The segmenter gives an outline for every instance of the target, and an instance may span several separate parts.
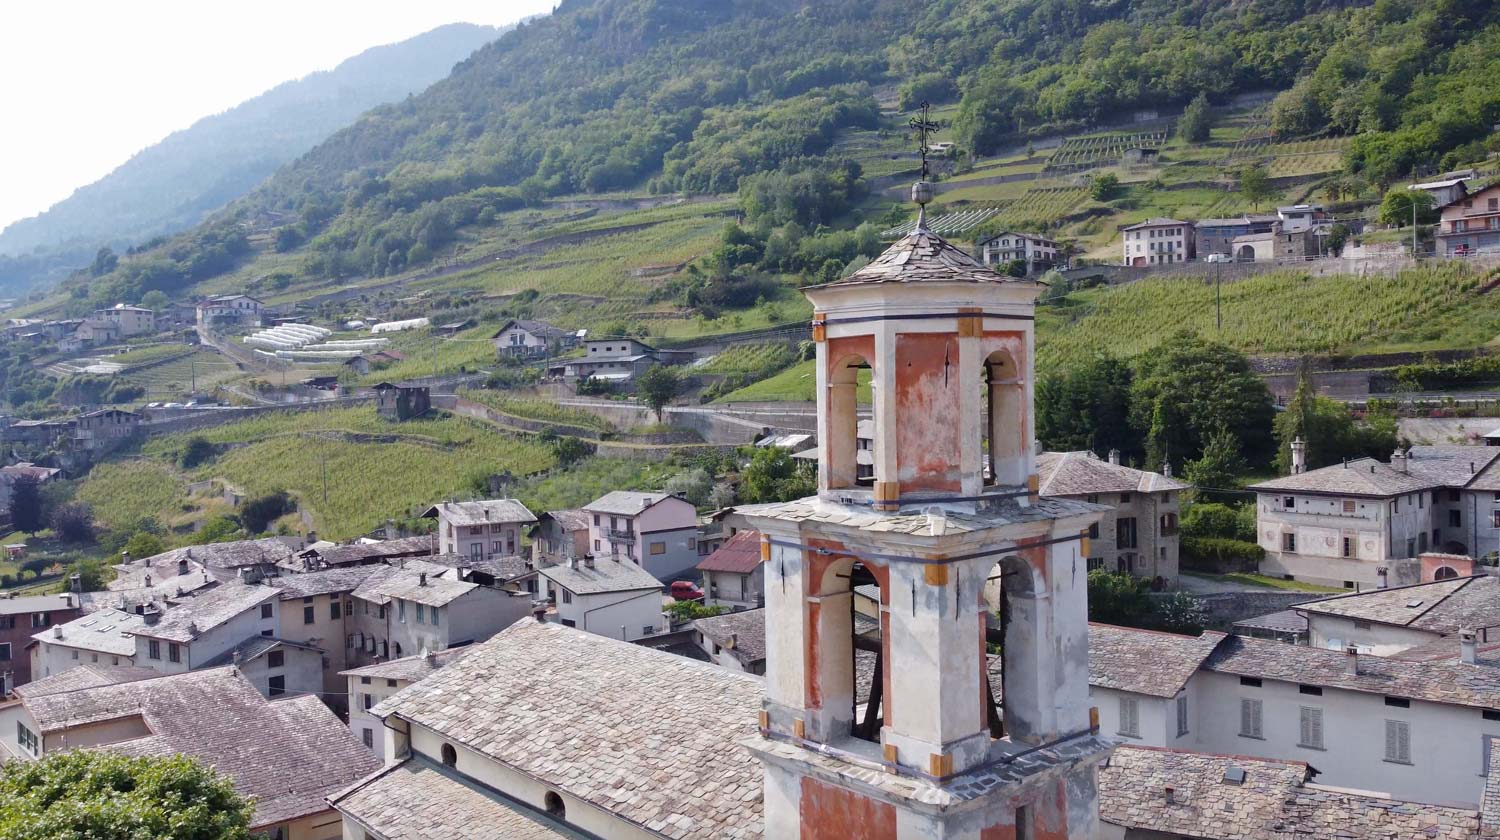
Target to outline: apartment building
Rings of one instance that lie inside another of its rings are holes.
[[[1192,223],[1171,218],[1153,218],[1121,228],[1123,252],[1123,266],[1147,266],[1189,262],[1195,258],[1195,229]]]
[[[695,567],[699,559],[697,552],[698,522],[695,507],[682,498],[665,493],[625,491],[613,491],[586,505],[582,508],[590,517],[589,548],[596,558],[608,558],[641,566],[660,581],[667,582]]]
[[[438,553],[456,555],[477,560],[519,556],[522,552],[522,534],[537,519],[521,502],[513,499],[494,499],[468,502],[444,502],[428,509],[422,517],[437,519]]]

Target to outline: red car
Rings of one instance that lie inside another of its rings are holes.
[[[695,584],[689,581],[678,580],[671,583],[669,587],[669,594],[675,599],[681,601],[696,601],[704,599],[704,592]]]

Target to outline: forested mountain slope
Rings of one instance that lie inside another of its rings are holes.
[[[1217,102],[1239,92],[1284,90],[1273,108],[1276,128],[1288,136],[1335,130],[1361,133],[1346,164],[1383,182],[1488,142],[1489,127],[1500,119],[1500,92],[1474,81],[1489,72],[1500,16],[1494,4],[1465,0],[1380,0],[1372,5],[1334,0],[747,0],[567,0],[550,16],[518,28],[483,48],[422,94],[365,114],[192,233],[123,263],[89,290],[90,299],[130,299],[153,287],[173,292],[236,267],[251,250],[246,235],[264,235],[303,278],[393,276],[430,262],[466,228],[484,227],[498,215],[555,196],[622,191],[732,193],[746,174],[786,167],[809,168],[800,158],[829,154],[840,131],[875,126],[881,101],[960,101],[955,126],[960,143],[979,155],[1039,132],[1074,128],[1141,109],[1175,109],[1202,92]]]
[[[70,270],[90,261],[99,246],[123,247],[187,228],[257,185],[280,166],[296,158],[374,106],[401,99],[446,76],[456,63],[504,30],[469,24],[450,24],[399,43],[372,48],[328,70],[282,84],[223,113],[207,117],[140,152],[101,180],[81,188],[40,215],[12,223],[0,235],[0,288],[25,279],[42,279],[53,269]]]

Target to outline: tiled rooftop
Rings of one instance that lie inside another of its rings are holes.
[[[293,600],[321,595],[352,592],[381,567],[360,565],[329,568],[317,571],[285,575],[272,579],[269,583],[280,591],[280,600]]]
[[[602,558],[591,561],[579,560],[570,565],[564,564],[546,567],[536,570],[538,574],[576,595],[583,595],[613,592],[621,592],[662,588],[662,583],[641,567],[631,563]]]
[[[337,545],[300,552],[304,554],[315,553],[321,565],[334,566],[369,563],[388,558],[429,555],[436,552],[436,539],[433,534],[388,540]],[[301,569],[301,563],[294,559],[282,565]]]
[[[1406,472],[1372,458],[1363,458],[1253,485],[1247,489],[1266,492],[1298,492],[1369,497],[1385,497],[1408,494],[1420,490],[1444,487],[1461,488],[1473,485],[1477,490],[1487,479],[1487,469],[1500,453],[1495,448],[1463,446],[1413,446],[1408,450]]]
[[[319,653],[324,651],[315,645],[278,638],[257,635],[246,639],[231,649],[205,662],[201,667],[210,668],[234,664],[247,663],[277,649],[295,649]]]
[[[1089,629],[1090,684],[1095,686],[1160,697],[1175,697],[1208,656],[1227,636],[1223,633],[1208,630],[1197,637],[1091,623]]]
[[[420,654],[370,665],[341,672],[341,676],[366,677],[384,679],[392,679],[415,682],[425,678],[440,669],[461,659],[474,649],[472,645],[435,652],[431,652],[425,656]]]
[[[161,673],[151,668],[132,666],[105,666],[89,663],[85,663],[55,674],[35,680],[15,688],[13,693],[22,698],[30,698],[158,677]]]
[[[1180,751],[1160,748],[1120,746],[1099,771],[1101,821],[1141,832],[1156,832],[1150,836],[1177,836],[1216,840],[1326,840],[1364,838],[1442,840],[1472,840],[1478,836],[1480,818],[1474,810],[1406,802],[1321,787],[1307,782],[1309,767],[1304,763]],[[1226,772],[1237,769],[1244,772],[1243,783],[1226,782]]]
[[[612,491],[584,506],[583,511],[590,513],[597,513],[618,515],[635,516],[651,506],[667,498],[668,494],[658,492]]]
[[[810,521],[841,525],[874,533],[902,533],[917,536],[939,536],[986,530],[1003,525],[1048,521],[1066,516],[1092,513],[1106,509],[1098,505],[1068,499],[1044,497],[1024,508],[1013,499],[1003,499],[992,503],[989,509],[974,514],[949,511],[941,518],[934,519],[914,506],[893,514],[873,511],[869,506],[845,505],[815,496],[788,502],[737,506],[736,513],[746,517],[765,517],[792,522]]]
[[[551,623],[521,621],[479,645],[468,656],[374,707],[377,717],[393,714],[456,740],[513,769],[672,838],[748,838],[762,835],[762,779],[760,762],[734,743],[756,734],[764,687],[758,678]]]
[[[1463,629],[1476,629],[1500,625],[1500,578],[1481,575],[1343,595],[1297,605],[1296,609],[1314,616],[1328,615],[1407,627],[1448,635]]]
[[[139,635],[179,642],[189,642],[205,632],[227,622],[267,601],[277,599],[279,590],[269,586],[232,581],[195,597],[186,599],[163,612],[156,624],[147,624],[134,631]]]
[[[919,227],[894,243],[870,263],[847,277],[826,285],[835,287],[882,283],[941,282],[988,283],[992,284],[1011,283],[1025,284],[1029,282],[1003,275],[984,265],[966,252],[952,245],[936,234]]]
[[[442,579],[472,588],[477,585],[456,581],[456,568],[433,563],[424,558],[393,561],[394,565],[379,565],[353,592],[353,597],[379,604],[388,604],[393,596],[389,590],[399,589],[404,591],[408,577],[413,585],[418,584],[420,573],[427,573],[429,586]]]
[[[589,527],[590,521],[589,514],[581,509],[566,509],[562,510],[548,511],[544,515],[556,521],[564,529],[570,531],[585,530]]]
[[[765,609],[759,608],[698,619],[693,622],[695,629],[711,641],[727,651],[746,666],[765,659],[766,653],[765,626]]]
[[[519,501],[514,499],[495,499],[465,502],[446,502],[433,506],[423,515],[432,517],[441,516],[456,526],[467,526],[512,523],[529,523],[537,521],[535,515]]]
[[[60,645],[122,656],[134,656],[136,649],[134,633],[145,627],[145,619],[141,616],[113,609],[104,609],[80,617],[64,624],[58,624],[44,631],[34,634],[32,638],[45,643]]]
[[[367,578],[354,592],[354,597],[382,604],[389,603],[393,598],[431,606],[444,606],[476,589],[480,588],[480,584],[438,576],[445,572],[451,577],[452,570],[439,566],[435,567],[437,572],[410,567],[403,569],[390,568]],[[421,563],[426,566],[433,564]]]
[[[698,564],[697,568],[702,571],[749,574],[759,567],[762,561],[759,531],[751,529],[743,529],[734,534],[717,549]]]
[[[1045,496],[1079,496],[1103,493],[1144,493],[1186,490],[1192,485],[1158,473],[1141,470],[1103,460],[1088,451],[1072,452],[1044,452],[1037,456],[1036,464],[1039,480],[1039,492]]]
[[[76,596],[69,595],[44,595],[34,596],[0,597],[0,615],[24,615],[36,613],[66,610],[75,608],[79,605]]]
[[[585,837],[523,805],[486,789],[438,765],[416,758],[386,768],[329,799],[340,811],[383,837],[419,840],[560,840]]]
[[[158,565],[175,567],[181,558],[212,569],[230,570],[263,564],[278,564],[292,557],[300,547],[296,538],[282,537],[270,537],[259,539],[207,544],[174,549],[146,559],[154,566]]]
[[[1203,667],[1216,672],[1443,703],[1485,708],[1500,708],[1500,667],[1490,664],[1471,665],[1462,663],[1413,661],[1363,654],[1358,655],[1358,673],[1348,672],[1348,654],[1338,651],[1251,638],[1232,636],[1222,642]]]

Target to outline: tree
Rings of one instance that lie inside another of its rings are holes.
[[[594,445],[576,437],[566,436],[559,436],[553,443],[554,454],[559,466],[565,467],[582,460],[592,455],[596,449]]]
[[[238,510],[239,519],[246,532],[252,535],[265,532],[275,520],[297,509],[296,501],[284,490],[275,490],[263,495],[249,499],[241,503]]]
[[[52,565],[52,561],[43,557],[33,557],[27,559],[20,564],[19,571],[23,573],[29,573],[35,578],[40,578],[47,568]]]
[[[709,496],[708,504],[711,509],[718,510],[732,506],[735,502],[735,489],[728,481],[720,481],[715,484]]]
[[[1274,195],[1275,191],[1265,167],[1255,164],[1243,166],[1237,173],[1240,194],[1258,210],[1261,203]]]
[[[131,558],[137,559],[155,556],[165,551],[165,545],[159,536],[145,531],[136,531],[126,543],[123,550],[129,554]]]
[[[818,491],[815,472],[809,467],[797,461],[788,450],[780,447],[756,448],[741,475],[740,495],[743,501],[750,504],[787,501],[813,495]]]
[[[147,837],[177,840],[249,840],[253,806],[236,792],[231,782],[198,760],[187,756],[135,757],[92,749],[50,753],[35,762],[16,761],[0,766],[0,801],[7,803],[0,811],[0,836],[14,840],[135,840]]]
[[[1335,256],[1340,255],[1351,234],[1349,226],[1342,222],[1332,224],[1325,242],[1325,246],[1329,254]]]
[[[1145,462],[1154,469],[1169,459],[1177,464],[1201,458],[1210,435],[1226,429],[1238,443],[1239,452],[1251,467],[1267,466],[1275,454],[1272,434],[1273,400],[1263,380],[1250,367],[1249,360],[1235,349],[1180,331],[1135,361],[1131,386],[1130,426],[1145,437]]]
[[[1234,487],[1238,477],[1246,471],[1247,467],[1239,451],[1239,442],[1229,429],[1221,428],[1210,436],[1203,449],[1201,457],[1187,463],[1184,472],[1186,479],[1195,486],[1211,489],[1230,489]]]
[[[86,592],[98,591],[104,589],[108,577],[104,563],[97,558],[90,558],[80,561],[73,566],[73,573],[79,575],[79,584],[82,590]]]
[[[637,388],[655,414],[658,422],[662,421],[662,409],[682,393],[683,387],[683,380],[674,368],[655,364],[637,379]]]
[[[179,462],[184,469],[190,469],[212,458],[214,454],[214,445],[203,436],[191,436],[185,443],[180,457]]]
[[[145,308],[151,309],[159,315],[164,312],[170,304],[170,299],[163,291],[156,289],[152,289],[143,294],[140,300],[140,305]]]
[[[1003,265],[998,267],[999,273],[1012,277],[1019,278],[1024,278],[1027,273],[1027,264],[1025,260],[1021,259],[1015,259],[1007,262]]]
[[[246,534],[235,519],[223,515],[207,520],[194,536],[194,542],[201,545],[227,541],[243,538]]]
[[[1415,208],[1417,224],[1431,224],[1437,221],[1438,217],[1433,196],[1422,190],[1409,189],[1404,187],[1396,187],[1385,194],[1380,207],[1379,216],[1381,223],[1398,227],[1411,226],[1413,219],[1413,208]]]
[[[51,516],[51,525],[58,538],[69,543],[92,543],[96,537],[91,506],[86,503],[74,501],[56,507]]]
[[[45,522],[40,480],[31,475],[24,474],[17,477],[12,484],[8,511],[13,529],[19,532],[34,533],[43,529]]]
[[[663,488],[666,493],[681,496],[698,508],[708,504],[714,485],[714,477],[704,468],[694,468],[677,474],[668,479]]]
[[[1139,436],[1132,433],[1128,424],[1132,370],[1122,361],[1107,354],[1100,354],[1085,362],[1062,372],[1044,376],[1035,389],[1037,435],[1047,449],[1066,451],[1088,450],[1103,454],[1117,448],[1128,458],[1139,458],[1143,453]]]
[[[1191,142],[1204,142],[1210,139],[1212,120],[1207,94],[1200,92],[1188,105],[1178,123],[1178,128],[1184,138]]]
[[[1106,201],[1113,197],[1120,184],[1119,178],[1114,173],[1105,173],[1092,179],[1090,186],[1090,196],[1097,201]]]
[[[1127,572],[1113,572],[1102,569],[1096,569],[1089,572],[1087,578],[1089,619],[1093,621],[1124,626],[1141,626],[1149,619],[1152,609],[1148,582]]]
[[[1397,424],[1394,417],[1387,412],[1369,411],[1363,421],[1357,419],[1343,403],[1315,394],[1308,374],[1305,369],[1299,377],[1297,388],[1285,411],[1276,416],[1274,426],[1278,447],[1275,464],[1279,474],[1291,474],[1291,443],[1300,437],[1305,445],[1306,466],[1309,470],[1336,464],[1345,459],[1365,457],[1384,457],[1396,448],[1398,440]]]

